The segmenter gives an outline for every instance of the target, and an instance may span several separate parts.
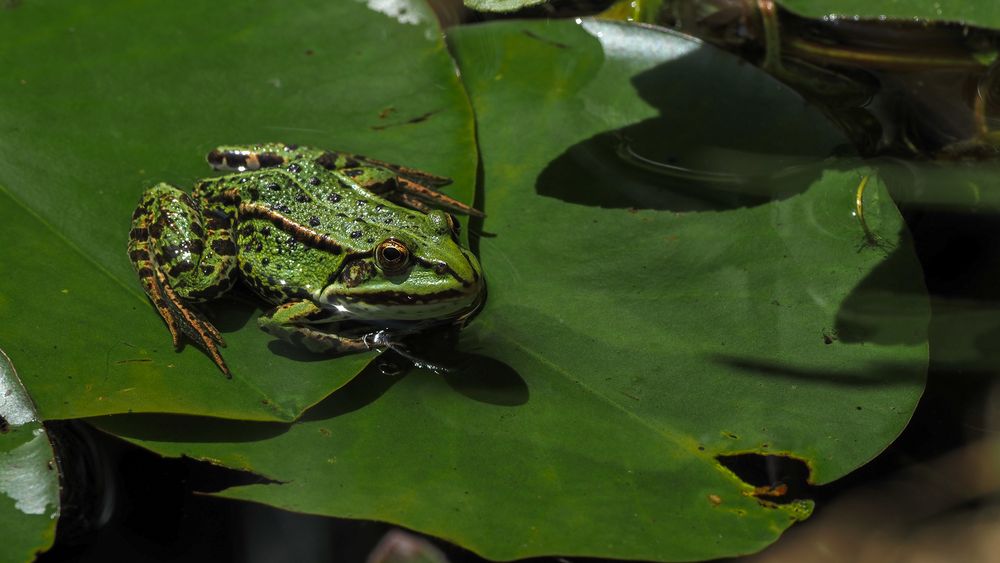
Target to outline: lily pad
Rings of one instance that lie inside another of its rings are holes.
[[[184,188],[212,173],[203,156],[216,145],[277,140],[354,151],[453,177],[452,195],[470,201],[474,190],[476,155],[471,111],[432,13],[423,2],[247,2],[233,9],[155,1],[45,1],[18,3],[0,17],[0,63],[4,76],[0,86],[0,219],[5,235],[0,262],[7,265],[0,279],[0,336],[45,419],[143,411],[185,413],[249,419],[290,420],[353,377],[372,358],[371,354],[332,359],[302,354],[279,345],[255,327],[259,303],[245,294],[204,308],[230,344],[223,353],[235,377],[227,381],[203,352],[190,345],[175,353],[166,328],[143,293],[125,251],[131,214],[143,189],[163,180]]]
[[[53,545],[60,508],[59,477],[52,446],[29,397],[20,382],[8,357],[0,350],[0,523],[0,562],[32,561],[36,553],[44,552]]]
[[[1000,6],[994,0],[776,0],[779,5],[802,16],[814,18],[878,19],[919,20],[958,23],[982,27],[1000,28]]]
[[[741,468],[741,461],[805,468],[812,483],[822,484],[842,476],[878,454],[904,427],[923,389],[927,360],[927,300],[918,265],[899,214],[880,180],[854,160],[828,157],[843,150],[844,138],[790,90],[724,52],[677,34],[625,24],[511,21],[451,30],[450,38],[477,116],[487,217],[479,244],[490,293],[485,309],[461,335],[458,367],[443,376],[422,370],[396,376],[374,366],[290,425],[127,414],[91,420],[101,428],[167,456],[184,455],[262,474],[277,483],[230,488],[218,494],[308,513],[386,521],[442,537],[491,558],[504,560],[551,554],[671,561],[714,558],[757,551],[810,511],[811,503],[794,495],[774,503]],[[869,176],[862,198],[865,227],[855,215],[858,185]]]

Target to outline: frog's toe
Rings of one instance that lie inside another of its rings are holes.
[[[197,311],[189,307],[178,297],[161,272],[159,276],[160,287],[163,296],[161,314],[167,322],[173,336],[175,348],[179,346],[179,334],[183,334],[210,355],[213,360],[227,378],[231,378],[231,373],[221,356],[218,347],[224,347],[225,343],[217,328],[206,319]]]

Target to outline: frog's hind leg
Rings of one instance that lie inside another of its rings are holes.
[[[375,347],[363,337],[348,337],[321,330],[310,325],[326,323],[336,319],[337,312],[321,308],[311,301],[292,301],[280,305],[260,316],[257,321],[261,329],[270,334],[292,344],[304,347],[313,352],[320,353],[342,353],[366,351]]]
[[[217,329],[188,304],[210,299],[229,289],[235,281],[236,249],[220,217],[204,218],[197,203],[182,191],[165,184],[159,184],[144,193],[134,214],[130,233],[129,254],[145,291],[170,330],[176,348],[180,343],[180,335],[186,336],[207,352],[228,378],[230,374],[217,347],[225,345]]]

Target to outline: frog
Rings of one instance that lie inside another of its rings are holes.
[[[482,218],[482,212],[438,191],[449,178],[356,154],[281,143],[221,146],[207,153],[208,164],[225,174],[196,181],[190,193],[164,182],[145,189],[132,216],[127,252],[144,291],[170,331],[175,350],[188,340],[208,354],[225,377],[233,377],[219,350],[226,342],[199,307],[242,283],[271,306],[256,319],[260,329],[277,338],[316,353],[335,355],[392,347],[400,337],[438,325],[463,326],[481,306],[485,295],[485,279],[478,259],[461,241],[460,224],[451,212]]]

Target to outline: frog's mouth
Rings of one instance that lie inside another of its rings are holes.
[[[485,288],[481,275],[461,286],[451,283],[435,291],[433,283],[419,284],[420,292],[402,291],[399,286],[389,283],[384,283],[364,288],[329,287],[323,292],[322,301],[328,306],[338,311],[343,318],[365,321],[403,321],[446,322],[466,319],[480,304]]]

